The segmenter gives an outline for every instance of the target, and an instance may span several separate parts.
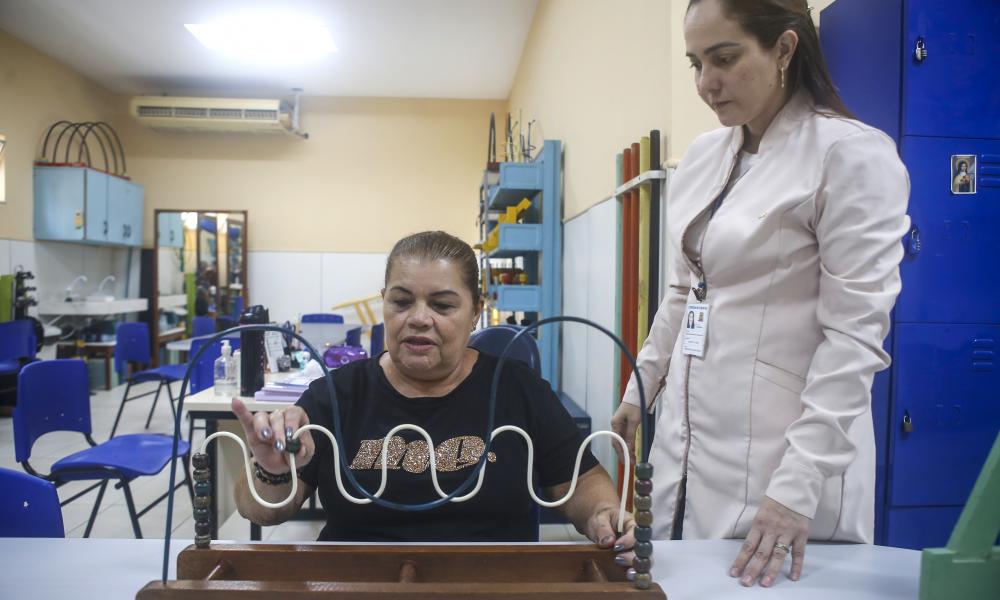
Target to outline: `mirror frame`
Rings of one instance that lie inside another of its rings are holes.
[[[243,271],[241,280],[244,302],[244,306],[250,306],[248,276],[248,210],[218,209],[164,209],[156,208],[153,221],[154,226],[152,272],[153,292],[149,303],[151,308],[149,329],[150,328],[151,355],[154,366],[159,364],[160,349],[159,330],[159,251],[159,214],[164,213],[194,212],[199,214],[206,213],[229,213],[242,215],[243,222],[241,256]]]

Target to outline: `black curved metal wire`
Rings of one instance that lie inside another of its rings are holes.
[[[121,157],[121,163],[122,169],[119,174],[116,170],[116,174],[124,176],[128,174],[124,150],[120,139],[116,131],[108,123],[101,121],[96,123],[106,129],[106,133],[111,132],[109,137],[113,137],[118,149],[117,155]]]
[[[98,123],[90,122],[81,137],[80,149],[78,153],[77,162],[81,162],[84,150],[86,147],[89,160],[89,147],[86,142],[87,138],[97,125]],[[105,146],[99,136],[95,135],[95,138],[98,142],[104,160],[105,172],[111,173],[110,166]],[[94,165],[88,163],[89,167]]]
[[[107,132],[106,127],[108,127],[104,122],[97,122],[94,132],[95,135],[101,134],[105,138],[107,145],[111,152],[112,160],[114,165],[113,170],[113,174],[120,174],[118,163],[118,152],[111,137]]]
[[[48,145],[50,137],[55,127],[60,125],[71,126],[74,124],[66,120],[60,120],[51,125],[48,129],[45,135],[42,147],[42,158],[46,158],[48,155]],[[63,130],[64,132],[65,128],[64,126]]]
[[[61,120],[54,123],[47,129],[42,145],[42,158],[47,159],[50,155],[52,162],[57,161],[63,139],[68,133],[63,162],[69,163],[73,141],[79,136],[77,162],[82,162],[86,153],[86,165],[93,167],[91,154],[87,140],[92,134],[99,144],[104,161],[105,172],[124,177],[127,173],[127,169],[122,142],[116,131],[107,122],[99,121],[72,122],[65,120]],[[51,148],[51,154],[49,145],[55,131],[58,126],[62,126]],[[111,159],[107,158],[109,149],[111,154]]]
[[[491,433],[494,429],[496,400],[500,374],[510,352],[518,339],[543,325],[559,322],[575,322],[594,327],[612,339],[620,348],[629,362],[638,383],[643,432],[649,431],[645,393],[635,359],[621,340],[611,332],[598,324],[584,318],[568,316],[558,316],[541,320],[519,331],[507,344],[500,356],[493,377],[488,405],[488,420],[485,437],[489,442],[479,461],[462,484],[446,496],[434,501],[415,504],[406,504],[388,501],[375,496],[360,485],[347,465],[345,452],[338,453],[342,472],[355,490],[374,503],[387,508],[414,512],[434,508],[449,502],[472,486],[487,463],[489,448],[492,444]],[[169,551],[172,526],[174,487],[172,483],[175,479],[183,404],[192,369],[204,352],[217,341],[230,334],[245,331],[277,331],[295,338],[309,350],[311,356],[321,356],[309,342],[299,334],[275,325],[242,325],[214,334],[190,358],[179,393],[175,417],[169,485],[162,571],[162,582],[166,585],[169,567]],[[343,448],[343,436],[340,418],[339,403],[330,370],[320,361],[331,403],[334,428],[334,436],[338,444]],[[648,460],[648,440],[644,440],[642,456],[644,462]]]
[[[80,122],[74,124],[69,138],[67,142],[66,150],[63,162],[68,163],[73,141],[76,137],[82,128],[91,124],[91,122]],[[86,149],[87,159],[87,165],[91,166],[91,159],[89,149],[86,145],[85,141],[81,138],[80,147]]]

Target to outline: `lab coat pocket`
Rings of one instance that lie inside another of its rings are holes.
[[[778,467],[787,448],[785,433],[789,425],[801,416],[803,410],[800,395],[805,382],[791,373],[760,361],[755,361],[750,412],[750,423],[747,466],[748,486],[747,490],[750,502],[758,502],[765,491],[773,473]]]
[[[772,383],[796,394],[800,394],[805,386],[805,379],[789,371],[762,361],[758,360],[755,363],[755,375],[767,380]]]

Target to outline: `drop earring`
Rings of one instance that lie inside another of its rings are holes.
[[[780,86],[781,88],[785,88],[785,72],[786,68],[787,67],[783,66],[779,68],[780,78]]]

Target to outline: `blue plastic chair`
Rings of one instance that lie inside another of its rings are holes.
[[[124,408],[126,403],[154,394],[154,399],[145,426],[148,430],[161,390],[165,387],[170,403],[171,412],[176,420],[176,413],[170,383],[182,380],[187,366],[185,363],[176,365],[162,365],[155,368],[138,371],[127,377],[127,386],[109,437],[114,437]],[[149,327],[143,322],[124,322],[118,324],[116,331],[115,368],[121,378],[131,362],[145,366],[151,363]],[[156,390],[129,397],[132,387],[147,382],[154,382],[158,384]]]
[[[13,415],[13,424],[16,459],[29,474],[50,482],[58,488],[69,481],[94,480],[98,482],[61,503],[66,504],[99,487],[98,494],[83,536],[88,538],[109,481],[116,481],[115,487],[122,489],[136,538],[142,537],[138,519],[166,497],[165,493],[142,510],[136,511],[130,484],[135,478],[159,474],[172,460],[172,437],[165,435],[137,434],[118,436],[99,444],[92,439],[88,374],[86,364],[78,359],[60,359],[36,362],[28,365],[19,374],[17,405]],[[53,462],[48,474],[39,474],[29,463],[33,445],[42,435],[58,431],[77,432],[83,435],[90,447]],[[189,442],[180,439],[177,457],[184,469],[184,479],[174,487],[186,485],[194,501],[187,457],[190,450]]]
[[[346,333],[345,345],[350,346],[361,347],[361,343],[360,339],[361,337],[362,329],[360,326],[349,330]]]
[[[515,325],[498,325],[473,332],[470,338],[469,346],[473,348],[491,355],[499,357],[513,337],[523,328]],[[533,369],[536,373],[541,374],[541,362],[537,342],[532,335],[527,334],[522,336],[508,354],[508,358],[514,358],[526,364]]]
[[[222,341],[220,340],[202,354],[192,371],[187,395],[195,394],[214,385],[214,363],[221,355]],[[192,339],[189,354],[192,359],[197,351],[206,344],[207,339]],[[240,337],[226,338],[233,352],[240,348]]]
[[[300,320],[300,323],[344,323],[344,319],[342,315],[329,313],[312,313],[308,314],[303,314]]]
[[[232,306],[233,308],[231,316],[232,320],[238,322],[244,310],[245,306],[245,300],[243,296],[237,296],[232,299]]]
[[[214,363],[221,355],[222,340],[220,340],[202,354],[192,371],[186,396],[189,396],[214,386]],[[192,339],[189,354],[192,360],[199,349],[207,343],[207,339]],[[205,426],[195,427],[194,419],[189,413],[189,421],[188,440],[193,439],[193,433],[195,429],[204,430]],[[227,338],[233,351],[240,348],[240,338]]]
[[[195,316],[192,321],[192,337],[198,337],[213,334],[216,332],[216,324],[213,318],[209,316]]]
[[[0,537],[40,537],[61,538],[65,536],[63,520],[57,491],[53,483],[25,473],[0,467],[0,488],[3,492],[0,496]]]
[[[378,323],[372,327],[370,334],[371,334],[370,345],[371,350],[369,354],[372,357],[377,357],[384,351],[384,323]]]
[[[36,340],[32,321],[26,320],[17,320],[0,323],[0,375],[15,374],[21,369],[25,362],[29,362],[35,358],[36,350]]]
[[[494,356],[499,357],[512,339],[523,328],[513,325],[499,325],[475,331],[470,337],[469,347]],[[530,367],[541,376],[541,361],[536,339],[528,333],[520,338],[507,355],[508,359],[513,359],[521,361]],[[533,503],[533,517],[537,525],[542,523],[541,509],[538,505]],[[566,522],[563,518],[555,522]],[[537,529],[535,542],[537,540]],[[536,493],[541,491],[536,489]]]

